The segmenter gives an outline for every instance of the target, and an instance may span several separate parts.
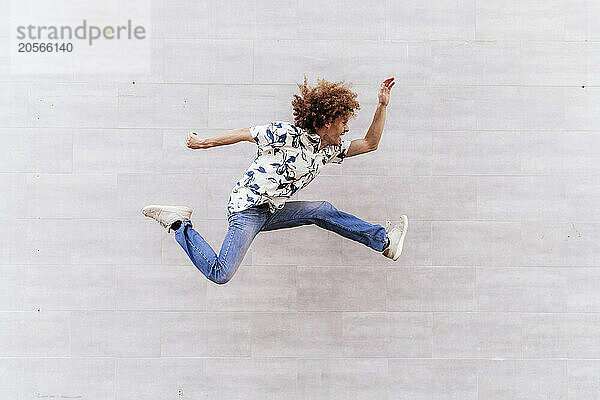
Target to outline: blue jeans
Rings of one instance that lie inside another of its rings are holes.
[[[175,233],[175,238],[197,268],[210,280],[218,284],[227,283],[235,274],[254,238],[260,232],[313,224],[361,243],[377,251],[382,251],[386,240],[386,229],[380,225],[373,225],[354,216],[340,211],[326,201],[288,201],[283,208],[271,213],[267,204],[263,204],[241,211],[232,213],[229,218],[229,229],[223,242],[218,256],[208,243],[193,229],[190,221],[184,221]]]

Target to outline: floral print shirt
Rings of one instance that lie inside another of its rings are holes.
[[[275,121],[265,125],[251,127],[250,132],[258,146],[256,158],[247,170],[243,178],[237,182],[230,195],[227,208],[227,216],[252,206],[268,203],[271,212],[282,208],[287,200],[298,191],[308,185],[318,174],[324,165],[328,163],[341,163],[346,155],[350,144],[350,140],[343,140],[337,145],[327,145],[319,150],[322,140],[318,134],[313,134],[299,127],[283,121]]]

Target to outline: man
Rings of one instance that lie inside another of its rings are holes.
[[[229,227],[218,256],[208,243],[193,229],[190,219],[192,211],[189,207],[150,205],[142,210],[143,215],[153,218],[169,231],[174,230],[176,239],[196,267],[209,279],[218,284],[224,284],[232,278],[256,235],[260,232],[313,224],[364,244],[395,261],[401,254],[408,223],[407,217],[402,215],[399,222],[390,230],[391,224],[388,220],[386,228],[366,222],[356,217],[338,210],[326,201],[287,201],[291,196],[311,182],[326,163],[340,163],[346,158],[376,150],[384,127],[386,108],[389,103],[391,89],[395,83],[393,77],[386,79],[379,87],[377,108],[372,122],[364,138],[350,141],[341,139],[348,130],[347,121],[360,107],[353,92],[342,82],[331,83],[320,79],[316,87],[309,87],[305,77],[303,85],[298,85],[302,95],[294,95],[293,105],[295,124],[277,121],[264,125],[227,131],[202,140],[193,132],[187,136],[187,146],[192,149],[202,149],[245,141],[258,144],[257,156],[243,177],[232,190],[227,207]]]

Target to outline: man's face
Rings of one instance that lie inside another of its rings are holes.
[[[342,140],[342,136],[349,130],[347,123],[348,123],[348,119],[343,117],[337,117],[330,125],[325,136],[326,139],[329,144],[340,144]]]

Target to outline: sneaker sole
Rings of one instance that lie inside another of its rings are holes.
[[[188,215],[189,213],[190,217],[193,210],[188,207],[184,206],[168,206],[173,208],[175,209],[171,211],[179,212],[184,215]],[[148,212],[152,209],[160,208],[164,208],[167,206],[159,205],[149,205],[144,207],[141,211],[143,215],[149,217]]]
[[[403,232],[400,238],[398,249],[399,249],[398,253],[393,259],[393,261],[397,261],[399,258],[403,250],[403,243],[407,232],[408,224],[408,219],[406,215],[402,215],[401,218],[403,222],[404,226]]]
[[[189,220],[193,211],[191,208],[184,206],[175,206],[153,205],[149,205],[142,208],[141,212],[144,216],[156,220],[156,219],[147,213],[150,211],[154,211],[158,208],[159,209],[163,209],[167,207],[172,208],[169,211],[177,213],[181,215],[183,220]],[[167,227],[168,232],[170,232],[170,227]],[[169,225],[171,223],[166,223]]]

